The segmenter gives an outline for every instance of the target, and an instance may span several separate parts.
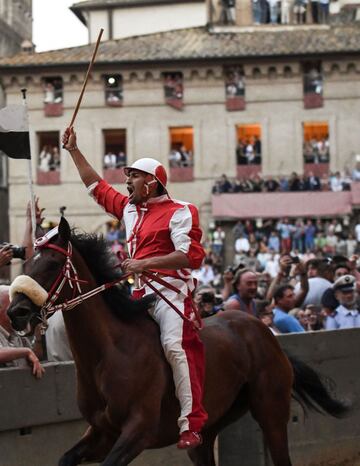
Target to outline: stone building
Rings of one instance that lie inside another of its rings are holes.
[[[13,55],[20,51],[23,46],[31,46],[32,32],[32,0],[0,0],[0,57],[5,57]],[[9,207],[7,158],[0,154],[0,242],[9,240],[9,234],[8,211]],[[0,108],[4,107],[6,98],[3,87],[0,90]]]
[[[75,124],[81,149],[96,169],[119,188],[124,189],[121,166],[143,156],[153,156],[162,161],[170,173],[170,192],[172,196],[196,203],[199,207],[202,225],[205,229],[211,217],[232,221],[237,218],[274,217],[279,215],[279,200],[268,198],[271,193],[256,193],[250,200],[240,193],[231,198],[211,195],[214,182],[222,173],[234,179],[252,176],[277,176],[314,171],[321,175],[351,167],[360,148],[359,122],[360,118],[360,28],[353,15],[345,21],[337,21],[327,24],[237,26],[211,25],[106,41],[101,44],[82,105]],[[1,84],[9,103],[18,102],[20,87],[27,86],[34,171],[37,175],[37,191],[49,219],[57,221],[61,205],[67,207],[66,214],[72,223],[88,231],[102,230],[108,218],[88,197],[70,158],[60,147],[60,135],[70,121],[93,49],[93,44],[69,49],[38,53],[22,53],[0,61]],[[334,198],[331,192],[320,193],[321,203],[314,203],[310,193],[290,193],[292,214],[331,216],[349,214],[358,202],[355,190]],[[20,241],[23,224],[24,206],[28,197],[25,164],[15,160],[10,167],[11,232],[13,241]],[[248,141],[257,142],[257,149],[251,155],[242,150]],[[323,148],[315,154],[306,150],[311,140]],[[228,211],[228,206],[236,206],[236,210]]]

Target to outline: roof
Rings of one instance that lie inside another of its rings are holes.
[[[360,26],[356,23],[349,25],[327,27],[327,26],[288,27],[284,30],[280,27],[273,29],[269,27],[229,33],[211,33],[205,27],[191,28],[108,41],[100,43],[95,65],[116,64],[138,64],[185,61],[200,61],[238,59],[268,57],[280,57],[353,53],[360,53]],[[26,53],[20,53],[11,57],[0,59],[0,70],[43,67],[68,67],[88,63],[93,53],[94,44],[32,54]]]
[[[87,21],[86,17],[83,13],[84,11],[99,10],[105,10],[117,8],[126,8],[147,5],[171,4],[201,2],[204,2],[204,0],[102,0],[87,0],[79,2],[73,4],[70,9],[80,20],[83,24],[87,25]]]

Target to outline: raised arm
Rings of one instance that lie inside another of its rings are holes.
[[[70,154],[77,168],[81,178],[86,187],[91,185],[96,182],[100,181],[101,179],[100,175],[96,172],[88,162],[77,146],[77,141],[76,134],[73,127],[66,129],[64,134],[62,137],[62,142],[63,146]]]

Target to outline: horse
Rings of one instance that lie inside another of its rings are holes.
[[[126,466],[145,449],[158,448],[173,444],[178,440],[177,420],[180,410],[174,387],[171,369],[165,358],[160,342],[159,328],[147,312],[155,297],[149,296],[137,301],[131,298],[123,286],[115,285],[96,294],[91,291],[104,288],[104,284],[118,282],[122,272],[114,266],[111,252],[103,238],[84,233],[76,234],[65,219],[61,218],[57,234],[43,244],[25,266],[26,281],[45,294],[46,307],[57,300],[59,308],[63,310],[65,324],[77,372],[77,398],[80,411],[89,425],[83,437],[59,459],[58,466],[73,466],[86,462],[101,462],[102,466]],[[344,415],[348,407],[331,395],[317,373],[309,367],[284,353],[276,338],[260,320],[238,311],[225,311],[206,319],[200,334],[205,347],[206,359],[206,376],[203,401],[209,417],[202,433],[203,441],[201,445],[187,452],[194,466],[215,466],[214,441],[221,430],[249,411],[261,427],[273,461],[274,466],[291,466],[287,434],[291,397],[295,396],[306,407],[337,417]],[[24,333],[32,333],[40,320],[44,320],[42,301],[33,297],[32,291],[24,286],[14,290],[8,313],[15,330]],[[73,310],[69,304],[75,300],[78,306]]]

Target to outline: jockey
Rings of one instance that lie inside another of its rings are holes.
[[[191,204],[170,199],[166,191],[167,175],[164,167],[156,159],[146,158],[140,159],[124,169],[127,177],[126,181],[128,196],[123,195],[114,189],[96,173],[79,150],[76,143],[76,135],[73,128],[67,128],[62,139],[64,148],[70,152],[82,180],[97,203],[113,216],[124,221],[130,258],[125,260],[122,264],[123,271],[135,273],[138,288],[134,290],[134,297],[138,298],[153,292],[141,277],[142,272],[150,271],[163,279],[160,283],[153,280],[152,285],[186,317],[184,319],[169,306],[164,299],[158,298],[154,307],[149,312],[160,328],[161,342],[167,359],[172,368],[175,386],[181,409],[179,420],[180,436],[177,446],[182,449],[192,448],[202,444],[200,432],[207,419],[207,414],[202,404],[203,387],[205,366],[203,345],[194,326],[189,320],[193,312],[191,296],[195,286],[190,271],[200,267],[205,253],[200,243],[201,235],[197,209]],[[166,287],[164,280],[169,284],[171,288]]]

